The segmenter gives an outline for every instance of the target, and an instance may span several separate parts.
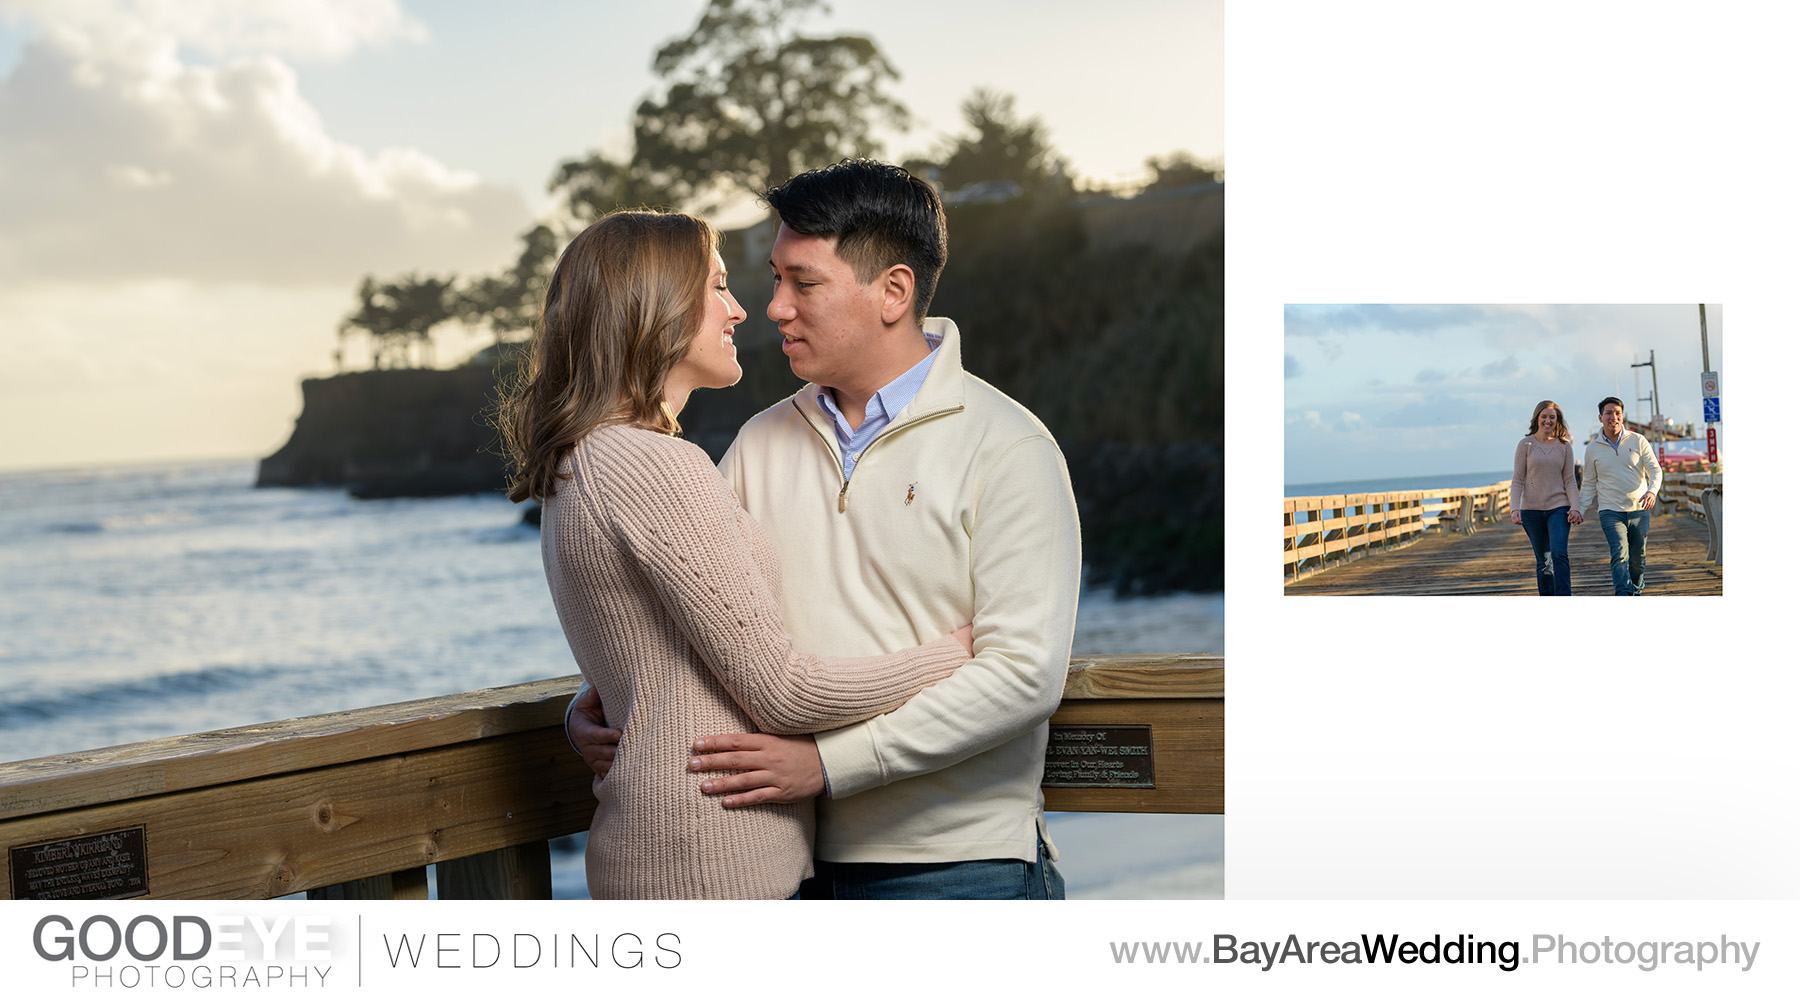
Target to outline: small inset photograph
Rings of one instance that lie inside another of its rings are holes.
[[[1722,595],[1723,428],[1721,419],[1722,307],[1716,304],[1610,305],[1288,304],[1284,314],[1284,593],[1288,595],[1485,595],[1608,596]]]

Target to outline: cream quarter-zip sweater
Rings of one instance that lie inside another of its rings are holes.
[[[574,449],[560,470],[570,474],[544,506],[542,548],[549,586],[576,662],[623,734],[614,768],[594,789],[599,800],[588,842],[588,888],[596,898],[786,898],[811,871],[813,804],[764,805],[728,810],[698,789],[703,774],[686,771],[694,738],[747,731],[804,732],[849,723],[892,708],[965,663],[967,653],[949,634],[967,619],[926,640],[893,647],[885,657],[827,660],[801,653],[784,629],[779,606],[781,567],[765,534],[743,510],[705,454],[693,444],[646,430],[610,424],[593,430]],[[801,643],[800,648],[854,654],[848,643],[835,649]]]
[[[1585,473],[1580,491],[1580,509],[1587,510],[1597,504],[1601,510],[1632,511],[1640,509],[1643,494],[1660,492],[1662,471],[1649,441],[1637,432],[1622,430],[1617,449],[1601,436],[1586,445],[1584,456]]]
[[[783,617],[801,646],[861,656],[901,649],[973,621],[976,656],[954,674],[888,714],[816,736],[832,798],[819,800],[818,857],[843,862],[935,862],[997,858],[1033,859],[1043,827],[1041,790],[1048,720],[1060,701],[1071,646],[1080,566],[1079,524],[1065,463],[1050,433],[1024,407],[962,369],[959,331],[949,320],[932,318],[926,329],[944,336],[938,355],[917,396],[866,449],[846,481],[834,433],[815,403],[815,384],[747,421],[720,467],[750,513],[768,532],[786,569]]]

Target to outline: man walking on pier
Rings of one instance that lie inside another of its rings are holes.
[[[1608,397],[1599,402],[1601,436],[1587,445],[1582,465],[1586,468],[1580,491],[1580,509],[1585,511],[1598,502],[1600,522],[1610,550],[1611,570],[1616,596],[1641,596],[1649,519],[1662,479],[1662,470],[1648,441],[1641,435],[1624,428],[1623,405],[1617,397]]]

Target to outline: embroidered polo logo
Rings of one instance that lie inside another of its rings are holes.
[[[916,482],[909,485],[908,492],[905,499],[904,506],[909,506],[915,498],[915,492]]]

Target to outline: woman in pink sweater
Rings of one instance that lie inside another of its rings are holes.
[[[812,800],[726,809],[702,795],[700,783],[721,773],[687,771],[695,738],[733,732],[805,733],[841,726],[889,711],[960,666],[970,655],[969,630],[894,655],[825,660],[796,650],[780,621],[780,568],[767,539],[699,448],[676,437],[676,417],[693,389],[731,386],[741,377],[732,336],[744,313],[728,289],[716,231],[703,220],[675,213],[621,212],[601,219],[569,244],[550,279],[527,373],[508,404],[502,427],[516,468],[510,498],[543,501],[542,547],[549,586],[576,662],[623,734],[610,775],[594,785],[599,804],[590,831],[587,855],[589,891],[596,898],[787,898],[812,871]]]
[[[1558,405],[1548,399],[1536,404],[1526,435],[1516,447],[1510,493],[1512,522],[1523,526],[1533,550],[1539,596],[1569,596],[1571,592],[1567,544],[1570,528],[1583,520],[1578,504],[1579,491],[1576,479],[1571,436]]]

